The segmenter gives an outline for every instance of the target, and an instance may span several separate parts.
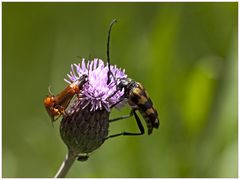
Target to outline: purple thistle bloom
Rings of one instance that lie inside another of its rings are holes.
[[[113,76],[110,76],[110,81],[107,85],[108,77],[108,64],[104,64],[102,60],[97,58],[92,61],[85,62],[85,59],[83,59],[81,64],[72,64],[70,73],[66,75],[70,79],[65,81],[70,84],[74,83],[81,79],[82,75],[87,75],[88,79],[81,89],[77,97],[72,104],[68,109],[61,122],[60,129],[61,138],[67,146],[69,151],[76,157],[83,157],[83,159],[87,159],[89,153],[90,153],[102,145],[107,137],[108,133],[109,123],[109,117],[110,111],[112,106],[116,107],[115,105],[119,102],[124,94],[124,89],[120,91],[117,88],[117,78],[125,78],[128,76],[123,72],[125,71],[120,69],[115,66],[110,65],[111,72]],[[120,106],[125,104],[124,100]]]
[[[88,81],[84,85],[80,93],[80,98],[78,106],[79,106],[83,109],[89,105],[91,105],[90,111],[102,110],[104,109],[110,112],[110,107],[120,101],[120,97],[124,94],[124,90],[117,90],[117,86],[116,81],[119,78],[126,78],[127,76],[124,69],[122,71],[121,69],[111,65],[110,68],[112,73],[115,78],[110,75],[110,82],[111,83],[107,84],[108,76],[108,64],[105,65],[103,61],[100,59],[95,58],[93,61],[88,61],[85,64],[85,59],[82,59],[82,63],[76,64],[71,64],[71,71],[67,75],[70,80],[64,79],[67,83],[71,84],[74,82],[78,81],[83,74],[88,75]]]

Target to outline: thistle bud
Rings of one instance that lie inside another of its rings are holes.
[[[90,111],[91,107],[89,106],[84,109],[78,108],[75,112],[68,116],[66,116],[62,119],[60,128],[60,132],[62,140],[64,141],[70,151],[72,151],[76,156],[80,154],[87,154],[93,151],[102,145],[104,141],[108,134],[109,121],[109,112],[104,109],[102,110]]]

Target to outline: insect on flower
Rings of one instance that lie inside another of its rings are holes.
[[[149,134],[151,134],[153,128],[158,128],[159,124],[156,111],[153,107],[151,101],[143,87],[138,83],[129,79],[125,73],[125,70],[120,69],[115,65],[111,65],[109,56],[110,36],[111,29],[116,20],[114,20],[110,25],[107,42],[107,63],[105,63],[100,59],[96,58],[87,61],[83,58],[81,63],[71,65],[71,70],[68,76],[69,80],[65,79],[70,85],[80,79],[84,73],[88,75],[88,79],[81,90],[79,98],[74,99],[73,102],[66,111],[66,115],[64,115],[60,125],[60,131],[61,137],[65,144],[67,145],[68,149],[78,160],[83,161],[87,160],[89,154],[98,148],[104,143],[106,139],[122,135],[141,135],[145,132],[143,126],[136,112],[137,110],[140,111],[148,124]],[[134,115],[135,119],[140,130],[140,133],[123,132],[118,134],[108,135],[109,127],[109,123],[132,116]],[[129,105],[133,108],[129,116],[121,117],[109,120],[109,116],[112,109],[121,105],[125,105],[126,101],[124,100],[128,100]]]
[[[113,107],[119,103],[126,99],[128,100],[128,104],[130,105],[132,109],[129,116],[120,117],[112,120],[110,122],[128,118],[134,115],[135,118],[137,122],[140,132],[141,133],[132,133],[124,132],[117,134],[109,136],[108,138],[123,135],[140,135],[144,134],[144,129],[138,116],[136,112],[137,111],[139,111],[146,122],[148,129],[148,134],[152,133],[153,128],[157,128],[159,127],[159,123],[158,114],[156,110],[153,106],[153,104],[147,92],[141,84],[129,78],[118,78],[114,77],[113,73],[111,73],[110,65],[109,50],[109,45],[111,28],[113,24],[117,22],[116,20],[113,20],[110,26],[108,37],[107,49],[107,53],[108,69],[109,69],[108,74],[108,81],[109,83],[111,79],[111,75],[117,85],[117,89],[120,90],[124,90],[124,93],[120,99],[117,103],[113,105]]]
[[[78,80],[70,84],[61,92],[57,95],[56,96],[54,95],[47,96],[44,100],[44,105],[48,113],[51,118],[52,122],[56,121],[59,117],[65,113],[65,110],[68,106],[71,100],[74,96],[74,95],[79,93],[82,88],[82,87],[87,80],[87,75],[82,75]]]
[[[71,71],[68,75],[69,79],[69,84],[73,83],[80,77],[84,74],[88,74],[88,81],[84,85],[81,90],[79,98],[75,98],[69,107],[66,111],[66,115],[64,115],[60,125],[60,131],[61,137],[64,142],[67,146],[69,150],[76,156],[78,160],[83,161],[87,160],[89,153],[90,153],[101,146],[104,143],[108,136],[109,122],[109,115],[111,111],[111,107],[119,101],[122,96],[124,92],[116,89],[117,87],[112,78],[109,84],[107,84],[108,77],[107,76],[108,70],[108,66],[100,59],[95,58],[95,59],[91,61],[86,61],[84,58],[81,63],[77,64],[73,64]],[[127,77],[123,70],[111,65],[111,69],[114,76],[118,78],[122,78]],[[108,96],[113,95],[110,97]]]

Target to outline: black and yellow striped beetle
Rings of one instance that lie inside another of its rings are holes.
[[[127,99],[128,103],[132,109],[130,113],[130,115],[117,118],[110,120],[110,122],[128,118],[134,115],[135,118],[139,128],[140,132],[138,133],[123,132],[118,134],[110,135],[108,138],[114,137],[122,135],[140,135],[144,134],[144,128],[136,112],[137,111],[139,111],[146,122],[148,130],[148,132],[149,136],[152,132],[154,128],[158,129],[159,125],[159,122],[157,110],[153,107],[153,104],[147,92],[141,84],[129,78],[124,78],[116,79],[111,72],[110,67],[109,49],[110,35],[112,25],[118,21],[114,20],[111,22],[110,27],[108,35],[107,51],[108,71],[108,82],[110,82],[110,75],[114,78],[117,85],[118,90],[124,90],[124,93],[120,99],[120,101],[112,106],[113,107],[124,100]],[[114,94],[110,96],[111,98]]]

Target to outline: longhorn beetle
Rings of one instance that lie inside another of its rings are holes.
[[[158,114],[156,110],[153,106],[153,104],[147,92],[141,84],[129,78],[120,78],[116,79],[110,69],[110,59],[109,50],[111,27],[112,29],[113,24],[117,22],[115,18],[111,23],[110,26],[108,34],[107,49],[108,74],[108,79],[107,84],[109,84],[110,80],[110,76],[112,76],[114,80],[117,85],[117,90],[121,90],[124,89],[124,93],[120,99],[119,102],[115,103],[112,107],[113,107],[125,99],[127,99],[129,104],[132,109],[129,115],[109,120],[109,122],[113,122],[119,120],[128,118],[134,115],[134,117],[137,123],[140,132],[137,133],[125,132],[108,136],[107,139],[109,138],[116,137],[122,135],[143,135],[144,133],[144,128],[136,112],[137,111],[139,111],[144,119],[147,125],[149,136],[152,132],[154,127],[155,128],[157,129],[159,127],[159,123]],[[109,96],[109,98],[113,96],[117,91],[116,92]]]

